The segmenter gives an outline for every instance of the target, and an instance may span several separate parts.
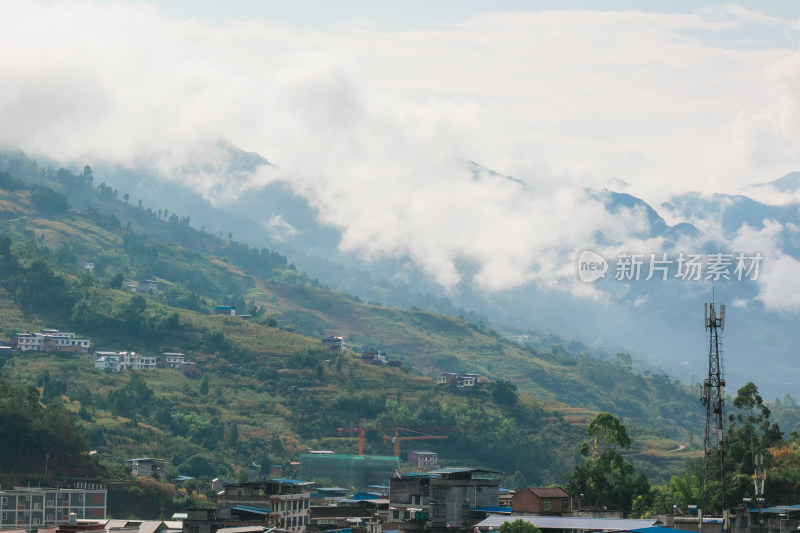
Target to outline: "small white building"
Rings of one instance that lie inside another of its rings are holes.
[[[139,355],[134,352],[99,352],[95,352],[94,363],[95,368],[100,370],[114,372],[119,372],[127,370],[142,370],[156,368],[156,357]]]
[[[162,354],[163,361],[165,366],[169,368],[178,368],[182,366],[185,362],[185,354],[181,353],[174,353],[166,352]]]
[[[409,464],[417,468],[430,469],[435,469],[439,467],[438,458],[438,453],[428,450],[413,450],[407,452],[407,460]]]

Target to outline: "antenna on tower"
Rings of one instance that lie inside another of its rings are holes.
[[[726,510],[726,478],[724,466],[725,455],[723,438],[725,413],[724,376],[720,335],[720,331],[724,330],[725,306],[721,305],[718,314],[713,301],[704,305],[705,327],[709,334],[708,355],[708,377],[704,380],[701,401],[706,409],[706,421],[704,445],[705,457],[705,467],[703,491],[703,498],[704,510],[711,511],[707,508],[713,499],[710,493],[712,484],[716,484],[720,492],[718,500],[722,506],[722,510]]]

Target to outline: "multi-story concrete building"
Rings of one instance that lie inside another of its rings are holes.
[[[96,351],[94,357],[94,365],[96,369],[113,372],[118,372],[128,370],[139,370],[152,369],[156,368],[156,357],[139,355],[134,352],[106,352]]]
[[[21,351],[60,351],[78,353],[84,353],[88,351],[90,344],[90,340],[76,338],[76,334],[71,332],[64,332],[54,329],[43,329],[36,333],[15,333],[11,338],[11,345]]]
[[[126,465],[130,466],[132,475],[140,477],[158,477],[160,480],[166,478],[166,460],[159,458],[135,458],[124,461]]]
[[[273,479],[265,481],[234,483],[223,483],[223,489],[218,493],[217,506],[222,507],[241,505],[258,508],[271,508],[270,521],[273,527],[296,533],[305,533],[306,527],[309,523],[311,488],[314,483],[287,479]]]
[[[87,519],[102,520],[106,519],[107,499],[107,491],[104,485],[97,483],[77,483],[74,488],[27,488],[15,487],[10,490],[0,490],[0,528],[24,528],[30,530],[60,524],[68,523],[70,514],[74,513],[77,519]]]
[[[168,368],[178,368],[182,366],[185,362],[185,354],[181,353],[166,352],[162,354],[163,364]]]
[[[438,468],[438,453],[427,450],[413,450],[407,452],[407,460],[410,465],[414,467],[426,469],[434,469]]]
[[[425,529],[436,530],[440,529],[452,531],[456,530],[469,531],[484,516],[477,508],[490,507],[497,507],[499,502],[499,472],[473,468],[443,468],[424,474],[407,474],[392,479],[390,483],[390,507],[392,511],[389,521],[403,523],[416,520],[421,516],[429,518]],[[401,527],[400,529],[416,529],[416,527]]]

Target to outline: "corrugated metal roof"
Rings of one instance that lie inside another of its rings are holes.
[[[480,468],[472,468],[447,467],[434,470],[429,472],[429,474],[455,473],[478,472],[482,472],[501,473],[496,471]]]
[[[236,505],[229,507],[233,510],[248,512],[250,513],[264,515],[268,515],[272,512],[270,508],[263,508],[245,505]]]
[[[592,530],[596,531],[603,530],[609,531],[630,530],[652,526],[658,521],[654,519],[622,519],[579,517],[564,517],[521,515],[491,515],[476,525],[480,528],[498,528],[505,522],[512,522],[519,518],[543,529],[565,529]]]
[[[472,511],[482,512],[503,513],[510,514],[512,509],[509,507],[490,507],[480,507],[469,509]]]
[[[696,533],[689,530],[676,529],[658,526],[652,526],[654,527],[642,528],[631,530],[636,533]]]
[[[761,511],[762,513],[771,514],[779,514],[783,513],[788,512],[800,511],[800,503],[795,505],[785,506],[773,506],[762,508]],[[756,513],[759,511],[758,508],[749,508],[747,511],[751,513]]]
[[[263,533],[267,528],[260,526],[242,526],[240,527],[236,527],[222,528],[218,530],[218,532],[227,533]]]

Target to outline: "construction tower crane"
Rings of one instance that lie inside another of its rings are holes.
[[[385,442],[392,441],[394,446],[393,449],[393,454],[396,458],[400,456],[400,441],[403,440],[437,439],[445,439],[449,437],[445,435],[434,435],[422,434],[410,436],[399,436],[399,431],[416,431],[411,429],[396,427],[394,430],[394,436],[384,435],[382,440]]]
[[[362,418],[359,423],[359,428],[337,428],[337,432],[358,432],[358,455],[364,455],[365,441],[365,433],[368,431],[376,432],[387,431],[391,431],[393,428],[364,428],[364,419]]]

